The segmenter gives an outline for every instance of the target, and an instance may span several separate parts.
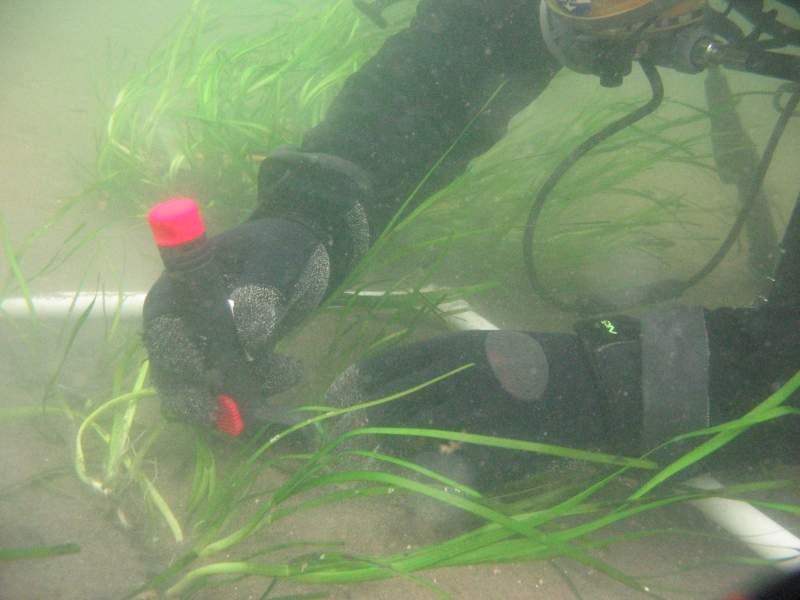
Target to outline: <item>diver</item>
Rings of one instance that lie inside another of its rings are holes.
[[[144,308],[144,339],[163,406],[176,417],[200,426],[226,428],[234,416],[249,433],[259,429],[259,410],[265,398],[297,384],[301,371],[297,360],[274,352],[276,342],[301,323],[341,283],[400,209],[407,211],[443,187],[504,136],[510,119],[540,95],[562,66],[599,76],[602,86],[619,85],[637,60],[645,68],[660,65],[695,74],[712,62],[791,79],[799,73],[796,63],[781,60],[782,54],[760,50],[729,52],[708,28],[709,15],[722,18],[701,0],[600,1],[582,0],[421,0],[409,27],[388,39],[376,55],[347,80],[322,122],[306,133],[300,148],[279,147],[259,166],[258,207],[247,222],[209,240],[219,261],[220,279],[232,304],[238,341],[247,353],[247,376],[256,381],[251,396],[224,403],[219,397],[227,382],[243,375],[221,372],[205,356],[208,335],[198,336],[181,316],[181,299],[166,274],[153,285]],[[800,297],[790,276],[777,278],[775,297],[757,309],[725,308],[714,310],[670,304],[655,305],[638,319],[617,314],[579,320],[574,334],[501,331],[463,332],[400,347],[364,359],[344,372],[326,394],[327,405],[346,407],[415,387],[467,364],[475,365],[395,401],[346,415],[333,426],[330,436],[367,424],[463,431],[637,456],[676,435],[740,417],[800,369]],[[391,436],[385,451],[406,456],[450,456],[469,465],[470,481],[484,490],[542,468],[545,457],[464,444],[442,449],[434,439],[423,444]],[[754,446],[773,456],[782,450],[796,460],[800,431],[797,420],[779,419],[770,444]],[[800,272],[800,263],[789,264],[783,259],[778,272]],[[380,0],[369,6],[373,16],[392,3]],[[732,2],[744,13],[752,13],[749,2]],[[763,26],[768,32],[781,25],[773,19]],[[412,205],[404,204],[416,189]]]

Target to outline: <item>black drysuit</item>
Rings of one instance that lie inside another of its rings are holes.
[[[414,198],[419,202],[454,179],[468,164],[502,138],[512,116],[536,99],[560,68],[545,46],[538,24],[538,0],[422,0],[410,27],[389,39],[378,53],[347,81],[322,123],[307,133],[299,150],[300,155],[335,156],[359,168],[360,185],[351,184],[352,171],[326,167],[324,158],[307,163],[267,159],[262,167],[260,187],[261,206],[253,217],[280,216],[298,220],[328,239],[327,246],[332,256],[332,286],[336,286],[347,272],[352,240],[342,239],[342,217],[356,200],[364,205],[370,241],[375,239],[441,157],[448,153]],[[567,334],[529,334],[544,351],[550,372],[545,388],[535,402],[521,401],[503,387],[489,364],[485,332],[471,332],[396,349],[356,364],[357,373],[345,374],[329,393],[329,402],[341,406],[378,398],[424,382],[470,361],[477,366],[426,389],[346,421],[345,428],[368,424],[433,428],[531,440],[614,452],[631,451],[629,442],[612,437],[619,414],[603,414],[607,403],[599,377],[608,377],[613,384],[615,373],[598,374],[578,337]],[[704,312],[708,352],[709,425],[739,417],[800,369],[800,310],[796,305],[769,306],[761,310],[725,309]],[[544,466],[539,457],[465,445],[454,450],[471,461],[477,486],[487,488]],[[744,437],[749,456],[794,457],[800,436],[797,420],[786,419]],[[436,442],[419,443],[387,441],[393,452],[404,453],[402,448],[436,452]]]
[[[380,51],[347,81],[322,123],[307,133],[300,149],[279,149],[263,162],[259,174],[259,206],[248,224],[217,237],[218,256],[231,274],[278,242],[281,259],[248,268],[256,277],[234,289],[239,338],[265,372],[263,392],[244,406],[245,420],[256,414],[264,396],[288,386],[285,366],[271,354],[275,339],[307,315],[325,292],[337,286],[444,154],[448,154],[413,198],[416,204],[454,179],[475,158],[501,139],[512,116],[536,98],[560,68],[546,48],[537,23],[539,0],[422,0],[410,27],[389,39]],[[430,387],[370,411],[357,411],[341,421],[335,431],[367,424],[420,427],[508,437],[611,452],[637,453],[641,448],[629,442],[648,413],[636,402],[617,407],[607,392],[620,389],[622,379],[647,389],[647,368],[639,376],[635,357],[600,369],[578,336],[567,334],[493,334],[468,332],[395,349],[359,362],[341,376],[328,392],[328,403],[344,407],[406,389],[470,362],[475,366]],[[701,424],[716,424],[742,415],[800,368],[800,310],[792,303],[758,310],[724,309],[698,314],[693,326],[701,368],[694,374],[706,403]],[[145,336],[161,395],[177,414],[195,422],[213,423],[214,394],[191,384],[204,369],[177,319],[168,280],[162,277],[145,304]],[[467,459],[475,485],[485,489],[544,467],[540,456],[467,445],[447,447],[446,456]],[[799,436],[797,421],[783,420],[780,424],[759,429],[747,445],[769,456],[794,455]],[[438,453],[436,441],[423,446],[404,440],[386,445],[392,453]],[[279,327],[263,327],[264,315],[275,315],[288,311]],[[675,347],[681,347],[679,320]],[[182,349],[189,359],[177,361]],[[257,286],[266,280],[273,288]]]

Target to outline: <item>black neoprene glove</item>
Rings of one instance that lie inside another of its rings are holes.
[[[153,377],[166,409],[179,418],[200,425],[220,426],[220,393],[233,397],[247,430],[255,433],[263,420],[264,399],[295,384],[300,376],[300,361],[272,352],[277,342],[306,319],[327,293],[338,285],[368,249],[371,235],[364,206],[372,202],[372,186],[368,175],[353,163],[332,155],[302,152],[290,147],[280,147],[260,165],[258,193],[259,205],[249,222],[210,239],[225,295],[232,301],[236,334],[206,326],[207,335],[215,338],[210,343],[180,317],[183,298],[175,298],[169,275],[163,275],[151,289],[144,306],[144,341],[150,355]],[[212,355],[237,356],[237,347],[239,357],[246,353],[251,359],[216,361]],[[214,352],[204,351],[204,347],[216,347]]]
[[[304,320],[323,298],[329,283],[329,259],[325,247],[307,227],[285,218],[256,219],[209,239],[220,273],[220,282],[233,304],[233,317],[238,338],[230,341],[244,358],[231,368],[219,369],[210,364],[203,341],[181,317],[180,298],[175,298],[169,275],[163,274],[150,290],[144,305],[143,336],[150,358],[153,379],[166,409],[180,419],[203,426],[219,425],[219,394],[233,395],[246,431],[255,432],[260,425],[259,410],[266,398],[295,384],[300,376],[299,360],[272,352],[277,341]]]

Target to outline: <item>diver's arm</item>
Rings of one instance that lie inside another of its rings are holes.
[[[409,194],[496,92],[495,98],[470,127],[417,200],[450,181],[474,157],[483,152],[503,136],[508,120],[543,89],[556,70],[555,61],[547,54],[538,32],[536,0],[422,0],[412,26],[389,40],[376,56],[348,81],[323,122],[308,134],[301,148],[278,148],[262,164],[259,171],[259,206],[247,224],[230,230],[213,241],[228,259],[223,272],[235,303],[234,319],[242,347],[254,358],[254,384],[236,398],[247,430],[257,431],[263,420],[261,399],[296,382],[298,370],[294,362],[273,352],[276,342],[308,315],[330,289],[337,288]],[[145,309],[145,338],[155,373],[154,378],[169,411],[187,420],[213,427],[218,403],[215,369],[207,368],[203,339],[187,328],[173,307],[179,301],[164,277],[150,292]]]
[[[348,80],[322,123],[306,134],[301,150],[335,155],[356,163],[370,174],[375,186],[376,204],[367,208],[373,234],[380,232],[402,203],[502,85],[487,109],[478,117],[428,183],[419,200],[451,181],[471,159],[485,152],[505,134],[509,119],[533,100],[544,88],[559,68],[545,47],[538,25],[538,0],[496,0],[489,2],[474,0],[422,0],[410,27],[387,40],[381,50]]]
[[[332,284],[338,284],[362,251],[380,232],[437,162],[462,136],[414,199],[417,203],[454,179],[471,159],[485,152],[505,134],[509,119],[534,99],[545,88],[559,67],[546,49],[538,27],[538,2],[534,0],[421,0],[411,26],[387,40],[381,50],[347,81],[322,123],[307,133],[300,149],[283,149],[263,163],[259,186],[260,207],[253,216],[296,216],[325,238],[333,265]],[[347,240],[335,239],[342,230],[349,230]],[[333,198],[329,200],[330,175],[334,180]],[[349,202],[351,189],[356,196]]]

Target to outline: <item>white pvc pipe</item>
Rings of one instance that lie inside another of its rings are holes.
[[[772,562],[775,567],[785,572],[792,572],[800,570],[800,539],[753,506],[744,501],[725,498],[706,498],[688,502],[746,545],[759,556]],[[712,491],[722,489],[724,485],[707,475],[685,482],[690,486],[701,490]]]
[[[123,293],[121,306],[119,294],[99,294],[84,292],[78,293],[63,292],[46,295],[38,295],[31,298],[31,303],[37,318],[67,318],[68,314],[80,315],[94,302],[91,316],[113,315],[120,307],[122,319],[136,319],[141,317],[146,292]],[[472,310],[469,304],[464,299],[442,303],[437,307],[443,318],[457,330],[498,330],[499,328]],[[30,317],[30,308],[25,298],[13,297],[0,301],[0,310],[16,320]],[[382,296],[385,292],[377,291],[361,291],[359,296]],[[433,291],[433,288],[421,291]],[[407,292],[395,292],[399,295]]]
[[[106,316],[113,316],[119,309],[121,319],[140,319],[146,292],[123,293],[120,299],[120,294],[108,294],[81,292],[77,293],[64,292],[45,295],[39,295],[31,297],[31,303],[37,318],[66,318],[70,315],[79,316],[94,302],[90,315],[95,317]],[[3,300],[0,304],[0,310],[16,320],[31,317],[30,308],[25,298],[15,297]]]
[[[442,316],[450,325],[459,330],[500,330],[498,327],[477,313],[472,310],[468,302],[464,300],[449,301],[438,305],[437,309],[443,313]]]
[[[461,299],[442,303],[436,307],[443,319],[457,330],[500,330],[498,327],[474,311],[466,300]],[[387,292],[372,290],[363,290],[356,293],[360,297],[383,297]],[[436,286],[427,286],[421,289],[419,293],[427,293],[447,290]],[[394,291],[389,295],[407,295],[407,291]],[[354,294],[357,292],[345,292]]]

